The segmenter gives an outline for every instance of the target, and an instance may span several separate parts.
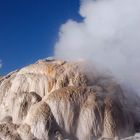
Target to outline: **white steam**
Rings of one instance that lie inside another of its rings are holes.
[[[140,0],[85,0],[81,1],[80,14],[84,19],[81,23],[71,20],[70,20],[60,28],[59,40],[56,44],[55,51],[55,55],[57,58],[77,60],[75,59],[89,59],[101,66],[105,68],[110,70],[115,76],[121,80],[126,81],[136,87],[140,87],[140,28]]]
[[[2,60],[0,60],[0,68],[2,68]]]

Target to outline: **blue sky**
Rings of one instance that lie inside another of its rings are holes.
[[[34,62],[39,59],[54,55],[53,54],[54,46],[56,40],[58,36],[58,32],[61,24],[65,23],[68,19],[73,19],[80,22],[81,18],[78,13],[80,2],[79,0],[0,0],[0,63],[2,59],[3,66],[0,69],[0,75],[5,74],[11,71],[22,67]]]

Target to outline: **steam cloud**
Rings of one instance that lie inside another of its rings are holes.
[[[2,68],[2,60],[0,60],[0,68]]]
[[[131,84],[135,88],[140,89],[140,46],[140,0],[82,0],[80,8],[80,14],[83,18],[83,22],[77,22],[71,19],[61,26],[59,36],[59,40],[56,44],[55,49],[55,55],[57,58],[69,60],[84,59],[91,59],[94,63],[99,65],[106,69],[110,70],[119,80],[124,81]]]

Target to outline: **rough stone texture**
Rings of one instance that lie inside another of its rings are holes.
[[[3,140],[21,140],[20,136],[19,135],[16,130],[18,130],[16,129],[20,126],[10,123],[4,123],[0,124],[0,138]]]
[[[136,133],[135,135],[127,138],[121,139],[124,140],[140,140],[140,133]]]
[[[140,108],[139,97],[132,92],[128,91],[120,86],[112,77],[99,71],[94,67],[84,62],[68,62],[49,59],[44,60],[40,60],[36,63],[28,66],[16,71],[12,72],[7,75],[0,78],[0,140],[62,140],[66,139],[73,140],[80,140],[115,139],[115,140],[132,136],[137,132],[140,132]]]

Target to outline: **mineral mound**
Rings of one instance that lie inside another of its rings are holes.
[[[140,108],[139,97],[133,91],[129,91],[120,85],[115,78],[97,70],[97,69],[82,61],[76,62],[69,62],[56,60],[50,59],[52,60],[40,60],[34,64],[28,66],[10,73],[0,78],[0,140],[66,140],[64,139],[73,140],[81,140],[116,139],[120,139],[135,135],[140,129]]]

